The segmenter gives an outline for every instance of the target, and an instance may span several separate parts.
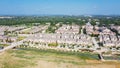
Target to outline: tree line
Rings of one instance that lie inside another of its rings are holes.
[[[27,25],[35,23],[45,24],[46,23],[50,23],[54,25],[55,24],[61,22],[64,24],[75,24],[80,25],[84,25],[90,20],[88,19],[92,20],[90,21],[92,25],[96,25],[96,22],[101,22],[99,24],[100,26],[105,25],[113,24],[118,25],[120,25],[120,17],[119,16],[117,17],[111,17],[107,18],[109,17],[99,16],[88,17],[82,16],[16,16],[12,18],[6,18],[0,19],[0,25],[9,25],[7,26],[13,25],[17,25],[26,24]]]

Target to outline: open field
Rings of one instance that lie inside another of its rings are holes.
[[[120,68],[120,62],[114,61],[115,62],[106,61],[108,62],[103,62],[99,61],[96,54],[82,53],[66,52],[60,52],[52,50],[47,50],[31,49],[29,48],[25,49],[21,48],[23,49],[11,50],[9,50],[5,52],[1,53],[0,54],[0,68],[49,68],[47,67],[54,68]]]

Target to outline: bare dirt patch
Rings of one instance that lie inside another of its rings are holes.
[[[51,62],[40,60],[37,62],[37,65],[33,67],[26,67],[29,68],[120,68],[120,65],[116,64],[118,65],[111,64],[113,65],[105,64],[94,64],[82,65],[78,65],[70,63],[58,63],[60,64],[53,62]],[[92,60],[92,62],[93,62],[93,61]]]

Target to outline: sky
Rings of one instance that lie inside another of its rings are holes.
[[[120,15],[120,0],[0,0],[0,14],[3,15],[42,15],[46,14],[53,15]]]

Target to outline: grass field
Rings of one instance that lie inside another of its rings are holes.
[[[25,49],[23,48],[15,50],[9,50],[5,52],[1,53],[0,54],[0,68],[49,68],[47,67],[52,68],[120,68],[120,62],[109,62],[111,61],[107,62],[103,62],[99,61],[96,54],[84,53],[68,52],[61,52],[53,50],[42,50],[30,48]]]

